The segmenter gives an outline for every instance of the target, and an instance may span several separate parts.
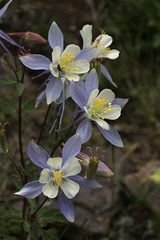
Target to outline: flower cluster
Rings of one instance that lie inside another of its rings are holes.
[[[83,48],[71,43],[64,48],[64,40],[62,32],[54,21],[49,28],[48,37],[49,44],[52,50],[50,59],[40,54],[22,53],[20,57],[21,63],[31,70],[42,70],[41,76],[47,76],[44,80],[42,87],[46,87],[38,96],[36,100],[36,107],[45,98],[48,105],[54,103],[59,108],[55,108],[56,114],[53,123],[52,130],[55,126],[55,121],[59,122],[57,131],[60,132],[69,127],[72,129],[67,137],[67,141],[63,144],[62,156],[54,157],[32,140],[29,144],[27,150],[30,160],[36,165],[42,169],[38,179],[25,184],[16,194],[28,198],[35,198],[42,193],[48,198],[52,198],[58,197],[60,209],[64,216],[70,221],[74,222],[74,211],[71,199],[74,198],[81,188],[86,189],[94,189],[102,186],[93,178],[96,173],[107,177],[113,175],[112,171],[99,159],[99,155],[92,154],[92,158],[81,152],[82,145],[88,141],[92,134],[92,124],[96,125],[106,140],[118,147],[123,147],[123,143],[118,131],[109,124],[110,120],[115,120],[119,118],[122,109],[129,99],[115,98],[114,92],[107,88],[99,91],[99,78],[100,72],[116,87],[106,67],[101,62],[105,59],[116,59],[119,55],[119,51],[114,49],[109,48],[113,40],[112,37],[102,32],[92,43],[92,25],[85,25],[80,32],[83,42]],[[75,119],[67,126],[61,129],[62,117],[73,114],[77,114]],[[34,33],[26,34],[22,32],[12,34],[24,37],[30,36],[30,38],[45,43],[44,39],[40,36]],[[76,107],[76,110],[72,112],[65,107],[69,97]],[[19,47],[11,38],[0,30],[0,37]],[[81,164],[85,165],[87,169],[85,177],[78,175],[81,171]],[[0,17],[2,16],[12,0],[10,0],[0,11]],[[60,141],[59,146],[64,141]],[[3,47],[2,42],[0,42],[1,46]]]

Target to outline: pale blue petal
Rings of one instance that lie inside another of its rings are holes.
[[[50,45],[53,50],[55,50],[53,49],[57,46],[61,46],[60,47],[63,53],[63,35],[60,29],[56,23],[57,22],[53,22],[49,30],[48,36],[48,40]]]
[[[51,61],[46,57],[42,55],[38,54],[29,54],[31,55],[21,56],[20,58],[21,62],[27,67],[30,69],[35,70],[49,70],[50,72],[50,65]]]
[[[12,59],[14,59],[13,55],[11,53],[6,47],[0,39],[0,47],[1,47],[10,55]]]
[[[81,122],[77,129],[76,133],[79,133],[80,134],[82,143],[83,143],[87,142],[90,138],[92,133],[92,126],[90,120],[86,118],[86,119]]]
[[[92,189],[100,188],[103,186],[100,184],[95,180],[91,178],[85,178],[77,175],[75,176],[71,176],[68,178],[74,181],[80,185],[80,188],[85,190]]]
[[[30,182],[24,185],[20,191],[15,193],[16,195],[20,195],[27,198],[34,198],[38,196],[42,193],[42,186],[43,188],[44,184],[39,183],[39,180],[31,182]]]
[[[86,104],[88,99],[88,95],[85,87],[85,83],[81,80],[80,80],[77,82],[72,81],[70,87],[70,94],[72,99],[78,104],[81,109],[83,109],[83,108]]]
[[[68,221],[73,222],[74,222],[74,208],[71,200],[66,197],[63,192],[61,193],[59,193],[58,196],[58,200],[60,208],[60,209],[62,213]]]
[[[64,163],[70,158],[75,156],[80,152],[81,148],[81,138],[79,133],[77,133],[67,140],[67,141],[64,145],[62,152],[62,157],[63,161],[62,166],[66,164]]]
[[[100,70],[105,77],[116,87],[117,87],[116,83],[114,82],[113,81],[107,69],[104,65],[100,64]]]
[[[114,128],[110,125],[109,124],[110,128],[109,130],[106,130],[102,128],[97,124],[96,124],[97,126],[100,130],[102,134],[105,138],[106,139],[112,144],[118,147],[122,147],[124,146],[121,138],[119,134],[115,128]]]
[[[13,45],[19,47],[17,48],[21,48],[25,53],[26,51],[26,50],[18,44],[9,36],[1,30],[0,31],[0,38],[2,38]]]
[[[94,69],[92,69],[88,75],[86,79],[85,84],[88,94],[88,96],[90,96],[91,92],[96,89],[98,89],[99,82],[96,70]]]
[[[63,84],[61,80],[61,78],[52,77],[52,78],[47,85],[46,90],[46,96],[47,104],[50,104],[57,99],[58,99],[61,93],[63,88]]]
[[[122,108],[126,105],[129,99],[116,98],[112,101],[112,105],[118,105]]]
[[[39,105],[42,100],[46,97],[46,90],[44,90],[44,91],[40,93],[36,99],[35,109],[38,105]]]
[[[45,168],[49,168],[48,164],[47,166],[47,161],[50,157],[48,153],[42,148],[36,144],[32,139],[28,145],[27,149],[28,155],[31,161],[35,164],[43,169]]]
[[[86,47],[88,48],[84,48],[84,49],[80,51],[79,55],[76,56],[74,60],[74,62],[78,61],[79,60],[86,60],[91,61],[93,58],[96,52],[96,48],[92,47]]]
[[[5,4],[1,10],[0,8],[0,19],[2,17],[5,12],[12,1],[13,0],[11,0]]]

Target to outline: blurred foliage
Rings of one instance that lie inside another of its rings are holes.
[[[154,173],[150,176],[150,180],[151,179],[160,184],[160,168],[158,168],[155,173]]]
[[[111,63],[113,68],[112,73],[113,80],[115,80],[120,89],[130,100],[135,102],[132,111],[136,113],[136,118],[139,116],[141,120],[139,121],[141,125],[145,125],[155,124],[156,127],[160,127],[157,121],[160,115],[160,111],[158,105],[160,90],[159,63],[160,65],[160,26],[159,22],[160,18],[160,0],[151,1],[153,0],[114,0],[116,1],[103,0],[104,3],[103,14],[99,15],[99,26],[105,28],[109,35],[113,36],[114,42],[111,47],[114,48],[114,43],[116,49],[120,50],[120,55],[119,59]]]

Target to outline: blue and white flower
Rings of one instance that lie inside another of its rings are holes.
[[[115,49],[111,50],[110,50],[109,46],[111,45],[113,40],[111,36],[108,35],[103,33],[96,38],[94,42],[92,42],[92,25],[86,24],[86,26],[85,24],[80,32],[81,35],[83,40],[83,48],[90,47],[96,47],[96,52],[94,56],[94,58],[105,58],[114,59],[118,58],[119,54],[119,51]]]
[[[92,25],[86,24],[86,26],[85,24],[80,32],[81,35],[83,40],[83,49],[88,48],[92,48],[94,47],[96,49],[95,54],[92,60],[94,62],[101,61],[99,62],[103,61],[98,59],[100,58],[103,59],[105,58],[114,59],[118,58],[119,54],[119,51],[115,49],[112,49],[112,51],[109,47],[111,44],[113,40],[111,36],[108,35],[103,33],[96,38],[94,42],[92,42]],[[100,70],[105,77],[116,87],[117,87],[116,83],[113,81],[111,76],[106,67],[102,64],[100,64]]]
[[[27,198],[34,198],[42,193],[49,198],[54,198],[58,196],[58,200],[60,209],[63,214],[69,221],[74,222],[74,210],[73,205],[70,199],[74,198],[80,189],[80,187],[87,189],[88,188],[97,188],[102,186],[95,181],[96,180],[84,178],[76,175],[81,171],[81,166],[78,160],[75,156],[80,152],[81,146],[80,134],[76,134],[70,138],[64,145],[62,152],[62,158],[58,157],[52,158],[44,149],[39,146],[32,140],[29,144],[27,149],[28,155],[32,162],[38,166],[43,169],[38,180],[25,184],[21,190],[15,194],[23,196]]]
[[[86,48],[81,51],[78,45],[72,44],[68,45],[64,50],[63,43],[64,41],[62,32],[58,26],[54,21],[49,30],[48,36],[48,40],[50,45],[52,49],[52,61],[46,57],[42,55],[38,54],[32,54],[20,57],[20,59],[25,66],[33,70],[44,70],[44,73],[50,73],[47,84],[45,92],[47,104],[49,104],[57,99],[62,94],[63,86],[65,81],[79,81],[80,75],[85,73],[89,71],[89,62],[93,57],[95,52],[95,48]]]
[[[89,74],[86,79],[85,83],[81,80],[77,83],[72,82],[71,84],[70,91],[72,99],[76,102],[81,109],[82,114],[79,119],[85,118],[78,127],[76,132],[81,134],[82,143],[87,142],[91,136],[92,132],[92,128],[91,121],[94,121],[97,126],[100,130],[102,134],[108,141],[114,145],[119,147],[123,147],[122,141],[117,131],[109,124],[105,121],[106,119],[110,120],[114,120],[118,118],[121,114],[121,110],[125,105],[127,103],[128,99],[115,98],[115,94],[109,89],[104,89],[99,94],[98,85],[98,78],[95,70],[93,68]]]

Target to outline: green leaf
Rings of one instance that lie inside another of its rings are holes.
[[[47,222],[47,223],[58,222],[64,222],[65,220],[64,216],[58,212],[60,211],[56,209],[52,209],[44,213],[40,216],[40,218],[43,222],[43,220]]]
[[[19,191],[22,187],[22,184],[20,180],[18,179],[13,178],[13,182],[18,189]],[[17,178],[17,175],[16,176]],[[19,175],[18,174],[18,176],[19,176]]]
[[[30,222],[26,220],[23,225],[24,230],[29,233],[30,233],[32,229],[31,226]]]
[[[16,86],[17,92],[19,97],[20,96],[21,96],[24,90],[24,84],[20,83],[17,83]]]
[[[28,201],[30,204],[33,210],[35,208],[37,204],[36,203],[35,199],[28,199]]]
[[[42,234],[42,239],[44,240],[53,239],[51,240],[56,240],[57,238],[57,234],[55,229],[53,228],[46,231],[43,231]]]
[[[1,83],[8,85],[15,84],[18,82],[14,79],[8,78],[1,78],[0,80],[0,84]]]
[[[29,121],[28,116],[26,114],[22,113],[22,117],[27,124]]]
[[[28,111],[35,109],[35,101],[33,99],[29,101],[25,104],[23,109],[25,112]]]
[[[19,81],[21,81],[23,72],[22,71],[20,67],[17,72],[17,76]]]
[[[0,105],[1,109],[5,111],[7,109],[9,112],[14,114],[15,112],[16,114],[16,109],[12,101],[13,100],[5,99],[4,99],[3,103],[0,103]]]
[[[22,217],[22,212],[16,210],[12,208],[10,208],[5,214],[3,217],[5,218],[3,219],[10,219],[15,222],[23,222],[24,221]]]

